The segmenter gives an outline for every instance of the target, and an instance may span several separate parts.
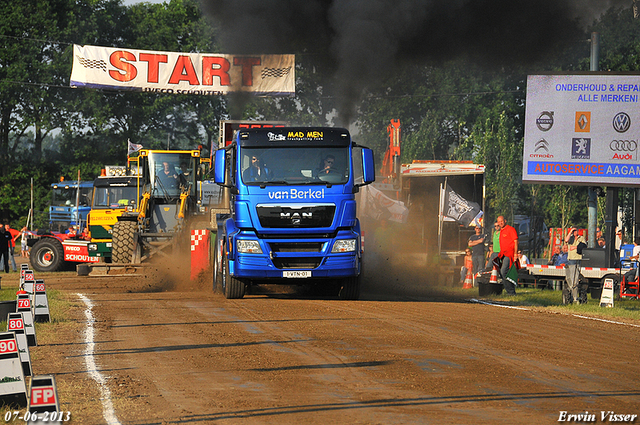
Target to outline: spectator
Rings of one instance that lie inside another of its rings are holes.
[[[603,237],[599,237],[597,240],[598,246],[600,248],[604,248],[606,247],[606,243],[604,238]]]
[[[460,280],[460,284],[463,284],[467,274],[469,273],[474,274],[474,267],[472,251],[469,247],[465,251],[464,262],[464,266],[461,267]]]
[[[572,227],[569,231],[565,240],[568,246],[568,255],[569,265],[579,265],[579,263],[582,258],[582,249],[587,246],[585,239],[578,231],[576,227]]]
[[[600,227],[597,227],[596,232],[596,239],[599,239],[603,237],[602,231],[601,231]]]
[[[633,249],[632,254],[629,258],[631,261],[635,261],[636,267],[625,273],[625,282],[634,281],[638,281],[638,273],[639,271],[638,262],[640,258],[640,237],[636,237],[634,241],[634,245]]]
[[[500,227],[499,232],[500,258],[502,256],[502,263],[500,272],[502,277],[505,290],[508,295],[516,295],[515,286],[518,281],[507,275],[509,272],[516,259],[518,250],[518,238],[516,230],[511,226],[506,224],[506,220],[503,216],[499,216],[497,220],[498,226]]]
[[[18,230],[11,228],[9,224],[5,224],[5,229],[11,236],[10,244],[8,253],[11,266],[12,269],[15,273],[17,270],[17,266],[15,260],[15,243],[17,239],[21,234]]]
[[[493,268],[493,260],[499,256],[500,250],[500,243],[499,239],[500,231],[500,227],[496,221],[494,227],[492,239],[490,243],[489,254],[485,267],[486,270]]]
[[[476,225],[475,230],[475,234],[470,237],[468,242],[468,246],[471,247],[472,255],[473,269],[472,273],[474,274],[483,270],[485,261],[484,245],[486,237],[486,234],[483,234],[482,227]]]
[[[6,226],[0,225],[0,267],[4,269],[5,273],[9,273],[9,248],[11,237],[10,233],[6,232],[5,227]]]
[[[556,260],[553,265],[558,266],[562,265],[566,265],[568,262],[568,245],[564,244],[562,247],[561,253]]]
[[[555,265],[555,263],[560,255],[561,255],[561,246],[559,245],[555,245],[554,248],[554,252],[549,261],[547,264],[548,265]]]
[[[29,250],[27,242],[28,236],[30,232],[28,230],[26,226],[24,226],[21,230],[21,256],[25,258],[29,258]]]
[[[518,259],[520,266],[524,266],[528,264],[530,264],[528,257],[520,250],[518,250],[517,256],[518,254]]]
[[[579,303],[579,289],[580,267],[580,262],[582,258],[582,249],[587,246],[584,238],[574,226],[569,231],[565,240],[568,246],[568,258],[566,276],[567,288],[570,292],[574,303]]]

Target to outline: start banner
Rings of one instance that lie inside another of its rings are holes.
[[[103,47],[74,45],[73,65],[70,83],[71,87],[78,87],[155,92],[160,93],[177,94],[223,95],[232,92],[245,92],[257,95],[270,96],[295,96],[295,55],[241,55],[167,52]]]

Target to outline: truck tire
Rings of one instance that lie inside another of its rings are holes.
[[[339,299],[344,300],[356,300],[359,298],[360,288],[360,276],[344,278],[338,295]]]
[[[137,223],[133,221],[119,221],[114,224],[112,231],[112,263],[123,263],[127,264],[132,262],[133,250],[133,240],[134,234],[137,229]]]
[[[214,249],[214,257],[213,261],[214,265],[213,276],[213,292],[222,291],[223,270],[222,263],[222,254],[224,250],[223,241],[216,233]]]
[[[60,241],[51,237],[43,237],[35,243],[31,249],[30,262],[33,269],[38,272],[51,272],[60,270],[64,262],[64,250]]]
[[[224,264],[223,281],[222,285],[225,297],[228,299],[240,299],[244,297],[245,293],[245,283],[240,280],[233,277],[229,274],[229,260],[225,256]]]

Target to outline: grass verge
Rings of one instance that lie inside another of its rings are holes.
[[[589,296],[586,304],[579,305],[575,304],[567,305],[562,305],[562,292],[557,290],[555,291],[530,288],[517,288],[517,296],[508,296],[504,293],[498,296],[494,295],[483,297],[473,296],[482,300],[498,302],[505,305],[516,306],[529,307],[552,312],[569,314],[583,314],[610,320],[623,319],[636,321],[640,322],[640,300],[626,298],[614,297],[614,305],[612,308],[606,307],[600,307],[600,299],[593,299]],[[468,293],[477,295],[477,289],[462,290]]]

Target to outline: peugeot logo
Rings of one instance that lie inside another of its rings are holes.
[[[612,151],[625,152],[631,152],[636,151],[637,147],[637,142],[634,140],[614,140],[610,142],[610,148]]]
[[[536,125],[540,131],[546,132],[551,129],[554,123],[553,116],[554,112],[547,111],[543,111],[536,120]]]
[[[549,146],[548,142],[544,139],[542,139],[535,143],[535,152],[537,152],[541,150],[548,152],[549,150],[548,146]]]
[[[631,122],[630,116],[622,111],[614,116],[613,121],[613,129],[619,133],[624,133],[630,128]]]

